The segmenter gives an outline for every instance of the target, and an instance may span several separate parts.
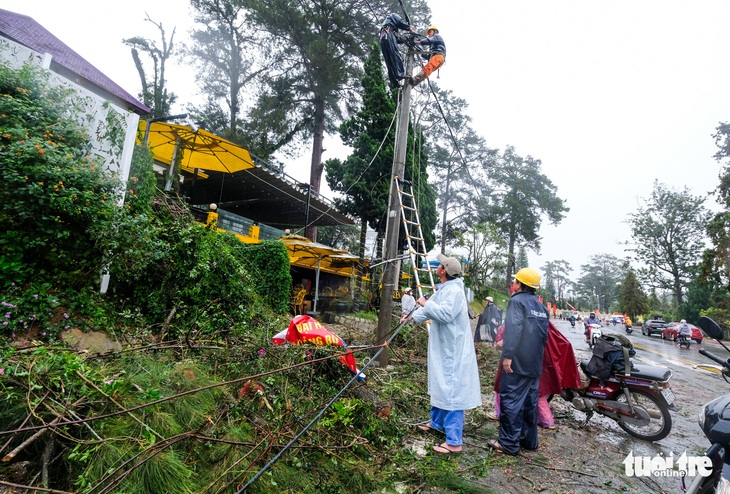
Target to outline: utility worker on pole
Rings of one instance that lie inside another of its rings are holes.
[[[412,85],[415,86],[419,84],[441,66],[445,61],[446,50],[444,40],[440,35],[437,27],[431,24],[426,31],[426,38],[415,42],[421,45],[427,45],[431,48],[429,49],[430,57],[428,62],[419,73],[411,78]]]
[[[407,30],[412,32],[413,28],[396,13],[391,13],[386,18],[381,28],[379,41],[386,66],[389,80],[393,88],[399,87],[401,78],[405,80],[406,76],[403,61],[397,47],[398,39],[398,34],[400,30]]]

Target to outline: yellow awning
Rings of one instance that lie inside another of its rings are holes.
[[[280,241],[286,245],[289,254],[291,265],[330,273],[348,277],[352,276],[354,271],[353,267],[357,264],[359,258],[343,250],[337,249],[320,243],[314,242],[305,237],[297,235],[288,235],[280,238]]]
[[[249,152],[245,148],[202,129],[193,131],[190,127],[162,122],[152,122],[148,136],[148,144],[155,160],[163,163],[170,164],[176,152],[182,167],[188,169],[200,169],[210,171],[229,173],[251,168],[255,166]],[[143,120],[139,122],[138,145],[146,132],[147,122]]]

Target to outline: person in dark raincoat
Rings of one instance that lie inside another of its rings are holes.
[[[497,331],[502,322],[502,314],[501,309],[495,305],[491,296],[486,297],[486,305],[484,311],[481,313],[477,322],[474,338],[474,342],[483,342],[494,343]]]
[[[548,325],[548,337],[543,357],[543,365],[539,384],[537,418],[538,425],[549,429],[554,427],[554,418],[547,399],[550,395],[561,394],[563,389],[579,389],[581,385],[576,358],[571,344],[551,321]],[[489,416],[495,420],[499,420],[499,411],[500,405],[499,394],[501,374],[501,366],[497,372],[495,379],[495,414]],[[505,325],[501,325],[497,334],[496,341],[502,341]],[[497,347],[502,348],[498,342]]]
[[[522,448],[529,450],[536,450],[538,446],[537,421],[537,410],[540,376],[542,372],[543,357],[548,335],[549,312],[534,294],[540,285],[540,277],[536,271],[530,268],[523,268],[516,274],[512,284],[513,293],[507,309],[501,362],[502,372],[500,383],[500,424],[498,441],[490,440],[487,444],[498,451],[516,456]]]
[[[380,30],[379,42],[387,70],[388,76],[391,86],[395,88],[400,85],[400,81],[406,77],[403,61],[397,47],[398,41],[396,35],[401,29],[412,31],[412,27],[397,14],[391,13],[386,18]]]

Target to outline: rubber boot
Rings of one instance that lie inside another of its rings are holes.
[[[422,82],[426,77],[425,73],[421,71],[415,76],[411,77],[411,82],[412,86],[416,86]]]

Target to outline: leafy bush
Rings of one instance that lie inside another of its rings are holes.
[[[47,85],[42,76],[28,67],[16,71],[0,65],[0,288],[41,278],[68,286],[81,286],[98,275],[104,248],[92,242],[93,230],[108,227],[115,208],[114,194],[118,184],[114,177],[104,173],[99,165],[88,158],[88,136],[68,114],[70,91]]]

